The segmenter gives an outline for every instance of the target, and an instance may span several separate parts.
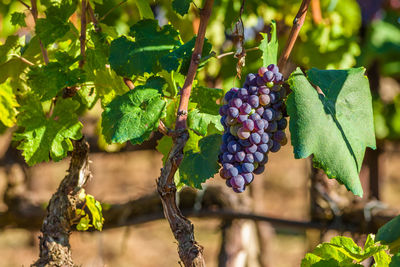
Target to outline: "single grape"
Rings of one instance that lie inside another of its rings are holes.
[[[234,87],[233,88],[232,86],[231,91],[237,93],[239,89],[240,88]]]
[[[222,143],[220,147],[220,150],[222,153],[227,152],[227,147],[226,143]]]
[[[262,77],[263,75],[267,70],[267,68],[265,67],[260,67],[258,70],[258,75]]]
[[[286,136],[284,139],[279,142],[281,146],[282,146],[286,145],[288,141]]]
[[[261,165],[265,165],[268,161],[268,155],[266,154],[265,153],[264,158],[259,164]]]
[[[241,123],[242,123],[247,120],[249,116],[247,115],[239,115],[237,119],[238,122]]]
[[[254,170],[254,174],[260,174],[264,172],[265,168],[265,166],[264,165],[260,165]]]
[[[254,162],[254,158],[253,154],[247,153],[243,161],[246,163],[252,163]]]
[[[239,139],[239,141],[238,141],[241,146],[243,147],[247,147],[251,145],[252,145],[248,139]]]
[[[243,188],[244,184],[245,186],[245,181],[242,175],[236,175],[231,178],[231,181],[232,187],[237,188]]]
[[[269,132],[273,132],[277,131],[277,122],[275,121],[273,121],[269,123],[267,130]]]
[[[268,145],[265,143],[263,144],[259,144],[257,150],[260,152],[265,154],[266,153],[269,151]]]
[[[227,113],[229,106],[227,105],[222,105],[219,110],[219,114],[222,116],[227,115]]]
[[[248,93],[247,89],[243,88],[239,89],[238,93],[238,97],[242,100],[247,100],[248,94]]]
[[[254,95],[256,95],[258,92],[258,87],[256,86],[250,86],[248,90],[249,94]]]
[[[250,136],[250,131],[247,130],[242,127],[240,128],[239,128],[237,132],[237,136],[242,140],[247,140]]]
[[[230,184],[230,179],[228,179],[227,181],[226,179],[226,184],[228,187],[232,187],[231,182]]]
[[[274,85],[274,83],[272,82],[267,82],[266,84],[268,88],[272,88]]]
[[[263,119],[262,119],[264,122],[264,129],[265,131],[268,127],[269,123],[267,120]]]
[[[243,103],[239,110],[240,110],[240,113],[243,114],[249,114],[251,112],[252,108],[250,104],[248,103]]]
[[[279,110],[277,110],[275,114],[275,118],[274,119],[278,121],[282,119],[283,117],[283,115],[281,111]]]
[[[225,128],[227,126],[225,122],[226,118],[226,116],[222,116],[220,120],[220,122]]]
[[[231,91],[229,91],[225,94],[224,99],[228,102],[234,97],[235,93],[236,92],[229,90]]]
[[[251,183],[253,181],[254,177],[255,176],[251,173],[245,173],[241,174],[245,181],[245,183],[246,185]]]
[[[228,133],[229,135],[226,143],[228,143],[232,141],[235,141],[236,139],[232,134]]]
[[[233,107],[229,107],[228,111],[228,115],[232,117],[233,118],[237,118],[239,115],[239,110],[237,108]]]
[[[270,139],[267,144],[269,149],[270,150],[273,145],[273,141],[274,140]]]
[[[241,162],[244,160],[246,153],[244,151],[240,151],[236,153],[234,157],[236,161],[240,163]]]
[[[254,120],[249,119],[243,122],[243,128],[248,131],[253,131],[253,130],[255,126],[254,122],[252,121]]]
[[[240,108],[243,102],[242,101],[240,98],[232,98],[229,102],[230,107]]]
[[[257,108],[259,105],[259,99],[257,95],[251,95],[248,100],[248,103],[252,106],[250,107]]]
[[[269,71],[266,71],[263,75],[263,80],[266,82],[272,82],[274,78],[274,74],[273,72],[268,70]]]
[[[252,73],[251,73],[247,75],[245,83],[249,85],[250,86],[252,86],[256,84],[256,75],[255,75]]]
[[[245,152],[249,154],[252,154],[257,151],[257,145],[253,144],[250,146],[245,148]]]
[[[262,129],[254,132],[258,133],[260,136],[264,133],[264,129]]]
[[[264,119],[268,121],[272,121],[274,119],[275,111],[273,109],[269,108],[265,109],[265,110],[262,116],[263,118]]]
[[[254,129],[257,131],[264,130],[264,121],[261,119],[257,120],[254,122]]]
[[[236,122],[235,118],[231,117],[229,115],[225,117],[225,121],[224,121],[226,125],[227,126],[234,125]]]
[[[265,82],[263,78],[261,77],[263,76],[257,76],[256,80],[256,84],[259,86],[265,85]]]
[[[281,110],[283,106],[283,102],[282,101],[278,101],[278,102],[272,105],[273,109],[277,110]]]
[[[231,134],[226,132],[226,134],[225,132],[222,136],[222,142],[226,144],[228,143],[228,139],[231,135]]]
[[[281,146],[279,142],[273,141],[273,145],[270,150],[272,152],[276,152],[280,150]]]
[[[245,163],[241,164],[241,165],[243,172],[247,172],[249,173],[253,172],[254,168],[254,165],[250,163]]]
[[[260,143],[261,139],[261,136],[257,133],[251,133],[250,138],[249,136],[249,140],[252,144],[256,144],[255,145]],[[229,143],[228,145],[228,150],[229,148]]]
[[[269,139],[270,139],[268,134],[264,132],[264,133],[261,134],[261,142],[260,140],[261,144],[265,144],[268,143]]]
[[[254,113],[248,117],[250,118],[250,119],[254,121],[261,119],[261,116],[259,114],[255,113]]]
[[[261,94],[259,97],[259,103],[264,106],[269,105],[271,101],[270,98],[270,96],[266,94]],[[260,115],[262,115],[261,113]]]
[[[279,93],[277,92],[271,92],[269,96],[270,96],[270,101],[272,104],[276,103],[279,99]]]
[[[267,68],[268,70],[273,72],[274,73],[278,73],[279,71],[279,70],[278,66],[274,64],[270,64]]]
[[[232,187],[232,188],[235,193],[241,193],[245,191],[245,188],[244,187],[236,188]]]
[[[258,92],[260,93],[258,94],[263,94],[268,95],[270,92],[270,90],[267,86],[263,85],[264,86],[260,86]]]
[[[224,152],[222,156],[222,158],[223,162],[227,162],[228,163],[233,162],[234,156],[228,152]]]
[[[227,170],[233,167],[233,165],[229,163],[224,163],[223,166],[224,169]]]
[[[284,131],[276,131],[273,136],[273,139],[278,142],[280,143],[280,142],[286,138],[286,135]]]
[[[238,175],[239,173],[237,168],[235,167],[231,167],[233,168],[230,168],[227,170],[230,176],[230,177],[234,177]]]
[[[275,74],[275,78],[274,81],[275,83],[279,83],[283,82],[283,75],[282,74],[278,72],[278,73]]]
[[[264,158],[264,154],[260,152],[257,151],[253,154],[255,162],[261,162]]]
[[[225,179],[229,179],[230,177],[227,170],[223,169],[222,167],[219,173],[221,177]]]
[[[262,116],[263,112],[264,112],[264,108],[262,106],[258,108],[254,111],[261,116]]]
[[[233,154],[241,150],[241,148],[239,144],[235,141],[232,141],[228,143],[227,148],[229,152]]]

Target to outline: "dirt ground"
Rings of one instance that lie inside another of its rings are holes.
[[[110,230],[106,230],[101,233],[73,233],[71,240],[74,261],[79,265],[86,267],[110,266],[115,267],[135,266],[142,267],[165,266],[179,266],[176,243],[165,219],[141,225]],[[156,190],[155,181],[159,174],[161,166],[161,155],[155,151],[138,151],[115,154],[98,153],[91,155],[93,179],[87,186],[87,192],[94,195],[98,200],[108,203],[122,202],[136,198]],[[289,143],[279,153],[271,155],[266,172],[255,179],[262,179],[265,191],[264,198],[256,201],[263,201],[266,205],[265,214],[282,218],[307,220],[309,212],[308,195],[308,178],[310,171],[309,160],[294,160],[291,147]],[[31,232],[19,229],[8,229],[0,232],[0,266],[7,267],[28,266],[38,257],[38,232]],[[299,266],[301,259],[307,251],[308,245],[305,235],[278,228],[276,232],[271,238],[269,252],[271,266],[278,267]],[[43,163],[31,168],[32,179],[29,187],[36,202],[48,201],[68,167],[68,159],[57,163]],[[216,219],[191,219],[195,226],[196,239],[205,247],[205,258],[208,266],[217,266],[217,259],[221,237],[219,229],[220,222]],[[400,160],[400,153],[384,154],[382,161],[385,171],[381,180],[383,201],[393,207],[398,207],[400,187],[400,174],[397,170]],[[207,184],[223,184],[223,179],[217,177],[208,180]],[[0,173],[0,185],[3,178]]]

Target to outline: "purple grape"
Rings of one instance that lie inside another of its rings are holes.
[[[239,110],[240,110],[240,113],[243,114],[249,114],[251,112],[252,108],[250,104],[248,103],[243,103]]]
[[[260,140],[261,144],[265,144],[268,143],[269,139],[270,139],[268,134],[264,132],[263,134],[262,132],[261,138],[261,142]]]
[[[231,91],[228,91],[225,95],[224,99],[228,102],[234,97],[235,93],[236,92],[229,90]]]
[[[255,75],[252,73],[251,73],[247,75],[246,79],[245,84],[249,84],[247,85],[252,86],[256,84],[256,75]]]
[[[220,151],[224,153],[225,152],[227,152],[227,147],[226,143],[222,143],[222,145],[220,147]]]
[[[253,144],[250,146],[245,148],[245,152],[249,154],[252,154],[257,151],[257,145]]]
[[[273,141],[273,144],[270,150],[272,152],[276,152],[280,150],[281,146],[279,142]]]
[[[241,123],[242,123],[248,119],[248,115],[239,115],[237,119],[238,122]]]
[[[265,143],[263,144],[258,145],[257,151],[258,150],[260,152],[265,154],[266,153],[269,151],[268,145]]]
[[[256,144],[255,145],[260,143],[261,139],[261,136],[257,133],[251,133],[250,138],[249,136],[249,140],[252,144]],[[228,144],[228,148],[229,150],[229,146]]]
[[[265,165],[268,161],[268,155],[266,154],[265,153],[264,158],[259,164],[261,165]]]
[[[280,142],[286,138],[286,136],[285,132],[281,131],[278,131],[274,133],[273,138],[276,141],[280,143]]]
[[[265,67],[260,67],[258,70],[258,75],[262,77],[263,75],[267,70],[267,68]]]
[[[257,108],[255,112],[261,116],[262,116],[263,112],[264,112],[264,108],[262,107],[258,107],[260,108]]]
[[[237,93],[238,92],[239,88],[236,87],[232,87],[231,90],[232,92]]]
[[[270,96],[265,94],[261,94],[259,97],[259,103],[264,106],[269,105],[271,100],[270,101]],[[262,115],[261,113],[260,115]]]
[[[226,170],[222,168],[219,173],[221,177],[225,179],[229,179],[230,178],[227,170]]]
[[[273,72],[274,73],[278,73],[279,71],[279,70],[278,66],[274,64],[270,64],[267,68],[268,70]]]
[[[278,130],[284,130],[287,126],[287,120],[284,118],[280,119],[277,123],[278,127]]]
[[[237,188],[243,188],[244,184],[245,186],[245,181],[242,175],[236,175],[231,178],[231,183],[232,187]]]
[[[228,143],[228,138],[232,135],[229,133],[224,133],[222,136],[222,142],[224,143]]]
[[[233,162],[234,156],[228,152],[224,152],[226,153],[223,153],[222,157],[223,161],[228,163]]]
[[[240,139],[245,140],[249,138],[250,136],[250,131],[247,130],[242,127],[238,129],[237,134]]]
[[[275,74],[275,78],[274,81],[275,83],[279,83],[283,82],[283,75],[282,74],[278,72],[278,73]]]
[[[260,174],[264,172],[265,168],[265,166],[261,165],[260,165],[254,170],[254,174]]]
[[[236,153],[234,157],[236,161],[240,163],[241,162],[244,160],[246,153],[244,151],[240,151]]]
[[[230,176],[230,177],[234,177],[238,175],[239,173],[237,168],[235,167],[231,167],[233,168],[230,168],[227,170]]]
[[[254,129],[257,131],[264,130],[264,121],[261,119],[257,120],[254,122]]]
[[[238,97],[242,100],[247,100],[248,94],[248,93],[247,89],[243,88],[239,89],[238,93]]]
[[[270,101],[273,105],[275,103],[279,100],[279,96],[277,92],[271,92],[269,96],[270,96]]]
[[[233,125],[236,123],[235,118],[229,117],[231,116],[226,116],[225,118],[225,122],[224,120],[226,126]]]
[[[274,74],[273,72],[268,70],[269,71],[266,71],[263,75],[263,80],[266,82],[272,82],[274,78]]]
[[[232,117],[233,118],[237,118],[239,115],[239,110],[237,108],[233,107],[229,107],[228,111],[228,115]]]
[[[260,152],[257,151],[253,154],[255,162],[261,162],[264,158],[264,154]]]
[[[283,117],[283,115],[281,111],[277,110],[275,114],[275,115],[274,119],[278,121],[282,119]]]
[[[241,164],[241,165],[243,172],[245,172],[249,173],[253,172],[254,168],[254,165],[250,163],[245,163]]]
[[[268,127],[269,123],[267,120],[263,119],[262,119],[264,122],[264,129],[265,131]]]
[[[277,129],[277,122],[275,121],[273,121],[269,123],[267,130],[269,132],[275,132]]]
[[[270,92],[270,90],[267,86],[263,85],[264,86],[260,86],[258,92],[260,93],[258,94],[263,94],[268,95]]]
[[[264,133],[264,129],[262,129],[254,132],[258,133],[260,136]]]
[[[279,142],[281,146],[282,146],[286,145],[288,141],[286,137],[284,139]]]
[[[261,76],[257,76],[256,80],[256,84],[259,86],[265,85],[265,82]]]
[[[236,139],[232,134],[228,133],[229,135],[229,136],[226,143],[228,143],[232,141],[235,141]]]
[[[261,116],[259,114],[255,113],[254,112],[251,116],[250,114],[250,119],[254,121],[261,119]]]
[[[238,141],[241,146],[243,147],[247,147],[252,145],[248,139],[239,139],[239,141]]]
[[[222,105],[219,110],[219,114],[222,116],[227,115],[227,111],[229,107],[227,106],[229,105]]]
[[[248,100],[248,103],[252,106],[250,107],[257,108],[259,105],[259,99],[257,95],[251,95]]]
[[[229,152],[233,154],[241,150],[241,148],[239,144],[235,141],[232,141],[228,143],[227,147]]]
[[[254,120],[249,119],[243,122],[243,128],[248,131],[253,131],[253,130],[255,126],[254,122],[252,121]]]
[[[263,118],[264,119],[268,121],[272,121],[274,119],[275,111],[273,109],[269,108],[265,109],[265,110],[262,116]]]
[[[254,162],[254,158],[253,154],[251,154],[247,153],[243,161],[246,163],[252,163]]]
[[[220,120],[220,122],[225,128],[227,126],[225,122],[226,118],[226,116],[222,116]]]
[[[224,163],[223,165],[223,169],[227,170],[233,167],[233,165],[229,163]]]
[[[251,173],[243,173],[242,176],[244,178],[245,182],[246,185],[251,183],[253,181],[254,177],[255,176]]]
[[[241,193],[245,191],[245,188],[244,187],[236,188],[232,187],[232,188],[235,193]]]
[[[232,187],[231,182],[230,184],[230,179],[228,179],[227,181],[226,179],[226,184],[228,187]]]
[[[249,94],[254,95],[256,95],[258,92],[258,87],[256,86],[250,86],[248,90]]]
[[[240,108],[242,104],[242,100],[239,98],[234,98],[230,100],[229,103],[230,107],[234,107],[239,109]]]

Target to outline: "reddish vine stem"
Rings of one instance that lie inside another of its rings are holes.
[[[163,208],[164,216],[168,221],[175,238],[178,242],[178,253],[181,260],[185,266],[205,266],[205,262],[203,256],[203,247],[196,242],[194,235],[194,229],[193,225],[188,219],[183,216],[176,203],[176,187],[174,181],[175,174],[183,158],[183,149],[188,139],[187,124],[187,109],[192,86],[201,57],[202,49],[204,41],[206,29],[212,10],[214,0],[206,0],[203,9],[200,10],[200,23],[196,40],[187,76],[181,92],[181,97],[178,109],[175,129],[175,133],[173,139],[173,145],[159,177],[157,181],[157,189],[161,199]]]
[[[35,25],[38,17],[38,13],[37,4],[36,0],[31,0],[31,9],[30,9],[35,23]],[[46,65],[49,63],[49,59],[47,51],[39,37],[39,42],[44,61]]]
[[[289,57],[292,50],[296,41],[301,28],[304,23],[309,5],[310,4],[310,0],[303,0],[300,7],[298,12],[293,22],[293,26],[292,26],[290,34],[285,47],[279,59],[278,65],[279,69],[283,70]]]
[[[85,63],[86,51],[85,52],[86,36],[86,27],[87,23],[86,18],[86,14],[87,4],[86,0],[82,0],[81,11],[81,26],[80,43],[81,60],[79,62],[79,67],[82,69]]]
[[[123,80],[124,82],[130,90],[133,90],[135,88],[134,83],[131,79],[127,78],[124,77]]]
[[[319,24],[323,21],[321,10],[320,4],[320,0],[311,0],[311,8],[312,18],[314,22],[314,23]]]
[[[100,28],[99,23],[94,13],[93,9],[90,4],[89,2],[87,5],[87,10],[89,14],[91,20],[94,25],[96,33],[97,32],[101,32],[101,26]]]

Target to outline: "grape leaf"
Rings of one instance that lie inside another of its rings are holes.
[[[0,45],[0,63],[4,63],[8,61],[8,60],[12,58],[12,54],[16,54],[16,49],[19,48],[19,37],[15,35],[10,35],[12,36],[8,36],[4,44],[2,45]]]
[[[390,267],[396,267],[400,266],[400,252],[396,254],[397,255],[392,256],[389,266]],[[382,266],[384,266],[383,264]]]
[[[162,68],[168,71],[168,72],[175,71],[179,69],[179,72],[184,75],[187,75],[196,39],[194,36],[191,40],[175,49],[161,58],[160,61]],[[211,52],[212,46],[205,38],[202,51],[202,59],[206,59],[199,64],[198,69],[201,69],[209,58]]]
[[[115,72],[109,68],[102,70],[97,70],[94,75],[93,80],[97,93],[101,99],[101,103],[103,107],[109,104],[117,95],[121,95],[125,93],[129,90],[121,78],[117,76]]]
[[[156,73],[161,70],[159,59],[170,52],[171,50],[180,45],[180,43],[177,39],[179,33],[170,25],[166,25],[161,28],[158,25],[157,20],[144,19],[140,21],[131,27],[130,35],[134,38],[134,42],[124,36],[117,38],[111,42],[109,62],[118,75],[129,77],[133,75],[141,75],[145,73]]]
[[[25,13],[21,12],[13,12],[11,15],[11,22],[14,26],[18,25],[22,27],[26,27],[26,23],[25,20],[26,16]]]
[[[7,127],[11,127],[15,124],[16,120],[15,115],[16,117],[17,111],[16,113],[16,108],[18,104],[12,90],[8,82],[1,84],[0,85],[0,122],[6,126]]]
[[[92,224],[96,230],[97,229],[98,231],[102,231],[104,220],[102,213],[102,207],[99,201],[98,201],[91,195],[87,194],[85,197],[86,203],[85,201],[86,206],[89,210],[91,214],[92,220]]]
[[[380,250],[380,251],[374,254],[373,256],[375,263],[373,266],[376,267],[384,267],[388,266],[391,267],[400,266],[400,265],[392,265],[388,264],[391,263],[391,259],[389,255],[384,251],[386,250]],[[397,263],[400,264],[400,261]],[[393,258],[392,259],[393,261]]]
[[[165,101],[160,98],[160,90],[143,86],[142,86],[128,92],[123,95],[117,97],[106,106],[102,115],[102,130],[107,142],[118,143],[122,143],[130,140],[132,144],[137,144],[141,143],[150,137],[150,134],[157,129],[160,117],[162,116],[165,105]]]
[[[190,9],[190,5],[192,2],[192,0],[173,0],[172,5],[172,7],[174,10],[176,12],[182,16],[183,16],[188,13],[189,7]]]
[[[190,97],[190,101],[194,103],[197,103],[197,107],[200,112],[214,115],[218,115],[220,106],[221,105],[217,104],[217,100],[221,99],[224,95],[224,91],[222,89],[203,87],[205,86],[198,86],[194,87]]]
[[[216,129],[222,132],[224,129],[220,122],[220,115],[214,115],[206,113],[202,113],[197,109],[193,109],[195,110],[190,111],[188,115],[187,122],[188,120],[188,128],[203,136],[207,135],[208,127],[213,123]]]
[[[181,180],[186,185],[200,189],[202,188],[201,183],[214,176],[218,172],[220,167],[218,163],[218,155],[220,151],[220,147],[222,138],[220,134],[215,134],[202,138],[199,142],[200,152],[193,152],[192,150],[185,152],[184,157],[180,166],[179,169]]]
[[[295,158],[305,158],[313,154],[314,165],[324,170],[329,178],[335,178],[356,195],[362,196],[363,192],[358,175],[360,170],[366,146],[375,149],[375,140],[371,99],[368,80],[364,75],[364,68],[343,70],[325,70],[311,69],[308,73],[308,79],[298,68],[290,77],[289,82],[293,93],[289,95],[287,102],[287,109],[290,116],[290,129]],[[324,95],[318,93],[310,83],[320,87]]]
[[[143,19],[154,19],[154,15],[151,8],[148,0],[136,0],[136,4],[140,14],[140,18]]]
[[[273,21],[271,22],[270,41],[268,41],[268,34],[264,33],[259,33],[262,35],[263,39],[260,44],[259,48],[262,52],[263,66],[267,66],[271,64],[277,64],[278,52],[278,41],[276,37],[276,23],[277,22]]]
[[[381,227],[379,229],[376,236],[376,240],[389,245],[390,249],[395,252],[399,251],[400,247],[400,215],[399,215],[394,218]]]
[[[27,162],[30,166],[43,161],[49,161],[49,155],[54,161],[58,161],[66,157],[68,151],[72,151],[73,147],[72,143],[69,139],[77,140],[82,137],[81,130],[83,125],[79,122],[75,111],[79,108],[79,104],[71,99],[62,99],[58,100],[55,106],[54,111],[50,118],[47,118],[40,103],[39,99],[33,96],[26,97],[21,105],[17,119],[17,125],[24,129],[22,132],[16,132],[14,135],[14,140],[21,141],[17,148],[23,151],[22,154]]]

